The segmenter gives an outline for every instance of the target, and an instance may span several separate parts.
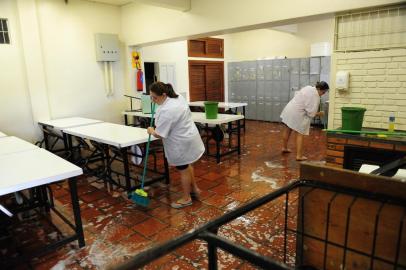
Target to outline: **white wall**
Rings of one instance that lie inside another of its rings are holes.
[[[115,93],[113,97],[106,97],[104,86],[103,67],[102,63],[96,61],[94,33],[106,33],[119,34],[120,28],[120,9],[114,6],[84,1],[72,0],[66,5],[63,1],[43,0],[38,2],[39,23],[41,27],[41,37],[43,48],[51,114],[53,118],[76,116],[82,116],[95,118],[106,121],[117,122],[121,121],[120,111],[125,108],[123,74],[125,54],[123,45],[121,49],[122,60],[113,63],[114,75],[114,85]]]
[[[2,116],[0,120],[0,130],[10,135],[15,135],[33,141],[38,139],[39,135],[35,116],[39,108],[35,103],[36,94],[46,95],[42,105],[44,110],[48,110],[51,118],[56,118],[74,116],[90,117],[112,122],[123,122],[120,112],[128,106],[123,96],[124,88],[125,47],[122,43],[122,60],[114,64],[115,82],[114,87],[116,91],[113,97],[106,97],[104,87],[102,65],[95,60],[95,51],[94,34],[99,32],[120,34],[121,25],[121,11],[119,7],[80,0],[71,0],[66,5],[64,1],[44,0],[1,0],[0,5],[0,17],[9,19],[12,45],[0,45],[0,59],[3,67],[7,67],[0,73],[0,112]],[[38,26],[39,34],[35,41],[27,32],[27,23],[33,23],[33,27]],[[44,86],[38,89],[38,83],[33,78],[37,74],[43,74]],[[31,53],[41,57],[42,64],[33,64]],[[36,21],[27,22],[25,14],[35,14]]]
[[[220,36],[219,37],[225,39],[225,57],[227,61],[238,61],[255,60],[261,58],[271,58],[277,56],[285,56],[289,58],[306,57],[310,57],[310,47],[312,43],[323,42],[328,42],[333,43],[334,33],[334,19],[332,15],[331,18],[297,24],[297,33],[291,33],[283,32],[270,29],[261,29]]]
[[[187,48],[187,41],[180,41],[176,42],[166,43],[158,45],[148,46],[140,48],[142,62],[155,62],[171,64],[175,64],[176,74],[176,83],[175,90],[179,93],[188,93],[189,89],[188,63]],[[135,71],[133,68],[130,76],[135,77]],[[132,87],[134,90],[134,83],[132,83]]]
[[[0,3],[0,18],[8,18],[8,22],[10,33],[11,45],[0,44],[0,60],[2,67],[0,74],[0,131],[10,135],[14,135],[31,141],[35,137],[33,118],[31,107],[31,101],[29,96],[25,68],[24,57],[22,53],[22,49],[21,38],[19,30],[19,23],[17,9],[17,2],[13,0],[2,0]]]

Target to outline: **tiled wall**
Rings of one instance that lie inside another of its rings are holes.
[[[388,129],[388,117],[392,111],[396,116],[395,129],[400,130],[406,130],[406,49],[392,49],[376,51],[339,53],[333,54],[333,59],[332,63],[333,71],[332,78],[335,78],[335,72],[342,70],[350,72],[350,85],[347,91],[336,90],[332,88],[330,95],[330,111],[329,128],[337,128],[341,126],[341,107],[346,106],[357,106],[366,108],[363,127],[379,128]]]

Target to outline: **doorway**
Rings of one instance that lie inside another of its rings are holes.
[[[144,74],[145,78],[146,94],[149,95],[149,89],[150,85],[158,80],[159,72],[159,66],[157,62],[144,62],[144,67],[145,71]]]

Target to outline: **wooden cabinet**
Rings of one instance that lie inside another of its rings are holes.
[[[190,101],[224,101],[224,62],[220,61],[201,61],[189,60],[189,85]]]
[[[223,39],[211,38],[201,38],[203,39],[189,40],[188,41],[188,56],[191,57],[197,57],[218,58],[223,58],[224,56],[224,41]]]

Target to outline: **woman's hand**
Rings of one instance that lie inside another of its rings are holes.
[[[324,111],[320,111],[316,113],[316,116],[323,117],[324,115]]]
[[[155,129],[152,127],[148,127],[147,129],[147,133],[151,135],[154,135]]]

